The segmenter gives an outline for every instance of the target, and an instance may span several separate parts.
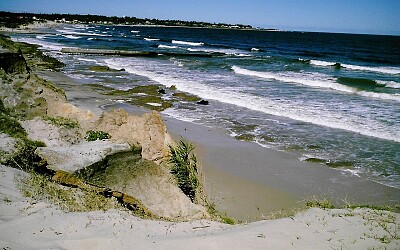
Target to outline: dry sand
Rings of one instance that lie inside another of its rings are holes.
[[[233,226],[204,220],[181,223],[146,220],[135,217],[124,211],[111,210],[104,212],[100,211],[94,212],[66,213],[45,202],[34,202],[23,197],[14,183],[27,174],[18,170],[0,165],[0,249],[372,249],[400,249],[399,231],[400,215],[383,211],[375,211],[366,209],[348,210],[334,210],[310,209],[295,216],[276,220],[255,222],[250,224]]]

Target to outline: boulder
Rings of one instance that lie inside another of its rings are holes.
[[[38,149],[34,152],[49,163],[49,168],[53,170],[63,170],[71,173],[78,170],[86,167],[96,162],[103,160],[106,156],[114,154],[118,152],[131,151],[131,147],[128,143],[120,144],[113,143],[107,139],[103,141],[83,142],[75,145],[65,146],[42,147]]]
[[[139,144],[142,148],[142,157],[150,161],[161,162],[169,153],[168,145],[172,143],[172,139],[167,132],[166,127],[159,113],[155,111],[139,116],[130,115],[123,108],[118,110],[113,110],[103,113],[101,117],[93,124],[93,129],[108,132],[111,136],[111,140],[117,143],[122,143],[126,142],[133,146]]]

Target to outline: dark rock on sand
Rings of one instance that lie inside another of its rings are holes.
[[[209,101],[205,100],[201,100],[197,102],[197,104],[204,105],[209,105]]]

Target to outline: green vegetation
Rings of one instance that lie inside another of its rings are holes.
[[[399,204],[395,206],[377,205],[363,204],[362,204],[349,204],[345,206],[347,207],[346,208],[354,209],[357,208],[366,208],[374,210],[378,210],[387,211],[391,212],[400,213],[400,204]]]
[[[106,210],[118,207],[118,205],[116,201],[107,198],[100,194],[94,189],[89,188],[84,190],[80,189],[62,186],[52,181],[48,176],[39,174],[35,172],[31,172],[29,177],[21,179],[20,184],[20,188],[24,196],[29,197],[35,200],[50,202],[59,206],[62,210],[75,212],[78,211],[83,211]]]
[[[86,132],[86,136],[84,138],[88,141],[93,141],[106,139],[110,139],[111,137],[109,133],[102,131],[96,131],[90,130]]]
[[[243,133],[245,134],[241,134],[234,137],[237,139],[243,141],[254,141],[256,138],[256,136],[251,134],[249,134]]]
[[[331,209],[335,208],[335,207],[330,200],[326,198],[322,199],[318,199],[317,197],[313,197],[312,199],[306,202],[306,206],[309,207],[315,207],[325,209]]]
[[[45,116],[44,119],[50,122],[54,125],[58,127],[64,127],[68,129],[80,128],[79,127],[79,123],[78,122],[73,120],[69,118],[61,117],[60,116],[54,117]]]
[[[89,69],[90,70],[98,72],[108,72],[113,71],[111,72],[125,71],[123,70],[118,70],[109,68],[108,66],[94,65],[95,66],[90,66]]]
[[[225,216],[221,216],[221,218],[222,222],[227,224],[232,225],[236,224],[236,221],[232,218]]]
[[[169,145],[170,153],[169,163],[172,164],[171,172],[174,176],[180,189],[182,190],[184,194],[188,196],[193,203],[195,201],[197,190],[200,184],[198,177],[197,164],[197,159],[194,153],[193,154],[194,146],[190,143],[182,138],[176,146]]]
[[[18,138],[26,138],[27,135],[26,132],[17,120],[10,114],[9,110],[5,108],[3,103],[0,99],[0,132],[6,134],[10,135],[11,137]]]
[[[173,94],[174,97],[177,97],[185,101],[190,102],[196,102],[201,100],[202,99],[198,97],[193,95],[187,94],[182,92],[178,92]]]

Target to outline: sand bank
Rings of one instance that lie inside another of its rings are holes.
[[[129,214],[129,212],[116,210],[78,213],[66,213],[56,209],[53,205],[41,202],[31,202],[22,196],[14,182],[27,174],[23,172],[0,165],[0,248],[5,249],[158,249],[330,249],[361,249],[374,248],[398,249],[400,245],[398,226],[400,222],[400,216],[389,212],[364,209],[350,210],[333,210],[311,209],[289,218],[267,221],[262,221],[249,224],[232,226],[215,222],[203,220],[181,223],[177,223],[140,219]]]

